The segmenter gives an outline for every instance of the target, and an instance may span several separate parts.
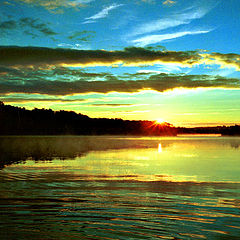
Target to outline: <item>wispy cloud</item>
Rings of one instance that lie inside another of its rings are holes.
[[[74,44],[64,43],[61,43],[57,44],[58,47],[72,49],[86,50],[90,50],[91,48],[89,44],[78,44],[80,43]]]
[[[157,67],[157,70],[150,70],[142,69],[144,70],[139,70],[138,73],[156,73],[154,74],[158,73],[160,74],[161,73],[178,73],[183,71],[183,69],[180,67],[175,65],[169,64],[164,64],[166,65],[161,65]],[[184,69],[184,73],[188,72]]]
[[[164,2],[163,0],[163,5],[171,5],[169,6],[176,4],[177,1],[169,0],[165,0]]]
[[[68,35],[68,39],[72,40],[76,40],[86,42],[90,41],[91,37],[92,39],[95,33],[95,31],[89,31],[83,30],[85,31],[76,31],[69,36]]]
[[[192,8],[188,9],[181,13],[171,15],[171,16],[165,18],[157,19],[153,21],[146,23],[143,24],[135,28],[133,32],[128,35],[133,36],[135,36],[149,33],[159,31],[166,29],[176,27],[185,24],[189,24],[192,20],[197,19],[199,19],[206,15],[210,10],[210,8],[202,8],[198,7],[200,8]]]
[[[29,29],[33,29],[38,31],[47,36],[52,35],[56,35],[56,33],[52,30],[51,30],[48,25],[50,24],[42,23],[39,19],[35,19],[27,17],[25,18],[21,18],[19,22],[20,27],[29,27]]]
[[[17,27],[17,22],[13,20],[6,20],[8,21],[4,21],[0,22],[0,28],[3,34],[5,31],[16,29]]]
[[[47,0],[49,1],[43,0],[15,0],[13,1],[23,3],[35,6],[40,6],[48,10],[49,11],[56,13],[62,13],[64,12],[59,9],[61,8],[72,8],[81,7],[90,2],[95,1],[93,0]]]
[[[88,23],[95,22],[96,18],[97,19],[105,18],[109,13],[111,11],[114,9],[115,9],[123,5],[124,4],[115,4],[115,3],[111,5],[102,9],[101,11],[94,15],[90,17],[85,18],[86,21],[83,23]]]
[[[125,104],[119,103],[121,104],[115,103],[94,103],[96,104],[92,104],[88,106],[101,107],[109,107],[113,108],[124,107],[133,107],[145,105],[146,104]]]
[[[209,30],[200,30],[198,31],[187,31],[179,32],[168,34],[150,35],[133,40],[132,39],[132,43],[136,45],[136,46],[143,47],[147,45],[152,44],[159,43],[165,40],[168,40],[177,38],[182,37],[188,35],[193,35],[207,33],[211,31]]]
[[[16,30],[22,30],[22,33],[32,36],[34,38],[39,37],[39,33],[46,36],[53,36],[58,34],[52,30],[49,23],[45,23],[38,19],[27,17],[25,18],[21,18],[18,20],[9,20],[0,22],[0,30],[1,30],[3,34],[8,34]]]

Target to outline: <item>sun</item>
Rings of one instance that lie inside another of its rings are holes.
[[[164,120],[165,119],[159,118],[154,121],[158,124],[162,124],[166,121]]]

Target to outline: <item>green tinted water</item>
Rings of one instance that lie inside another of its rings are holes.
[[[167,137],[163,138],[115,137],[110,136],[104,137],[32,137],[0,137],[0,144],[0,224],[0,231],[1,239],[185,239],[240,239],[240,138],[222,137]]]

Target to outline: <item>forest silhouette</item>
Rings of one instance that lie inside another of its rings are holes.
[[[27,109],[4,104],[3,102],[0,102],[0,135],[131,135],[154,136],[175,136],[178,134],[211,134],[234,135],[240,135],[240,125],[228,126],[204,127],[187,128],[185,127],[175,127],[169,123],[165,122],[158,125],[155,121],[149,121],[145,120],[141,121],[133,120],[124,120],[117,118],[112,119],[104,118],[91,118],[85,115],[71,111],[54,111],[50,109],[41,109],[35,108],[32,110],[27,110]]]

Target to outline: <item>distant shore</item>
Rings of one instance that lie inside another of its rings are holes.
[[[240,136],[240,125],[228,126],[204,127],[196,127],[192,128],[182,127],[176,127],[169,123],[165,122],[160,124],[153,121],[149,121],[145,120],[141,121],[133,120],[124,120],[117,118],[112,119],[104,118],[91,118],[85,115],[76,113],[72,111],[54,111],[50,109],[38,109],[28,110],[24,108],[16,107],[10,105],[6,105],[2,102],[0,102],[0,135],[119,135],[154,136],[165,136],[194,135],[199,134],[201,135],[206,134],[210,135],[214,134],[220,136]]]

